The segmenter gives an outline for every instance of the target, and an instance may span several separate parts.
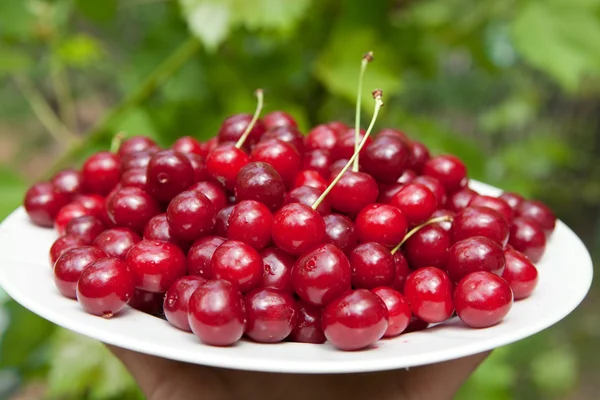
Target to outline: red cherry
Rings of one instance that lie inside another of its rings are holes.
[[[157,202],[144,190],[134,187],[125,187],[117,190],[109,199],[106,206],[109,218],[115,224],[122,227],[127,227],[138,233],[142,233],[148,221],[154,216],[160,213],[160,208]]]
[[[243,113],[244,114],[236,114],[225,119],[220,128],[218,134],[218,139],[220,143],[229,142],[237,142],[250,123],[253,117],[252,115]],[[250,131],[247,141],[247,144],[252,145],[258,142],[263,134],[265,133],[266,129],[265,125],[261,119],[258,119]]]
[[[257,250],[265,248],[271,241],[271,232],[273,220],[273,216],[267,207],[263,204],[253,200],[243,200],[234,207],[229,218],[229,226],[227,232],[228,239],[241,241],[252,246]]]
[[[268,131],[274,128],[281,127],[292,127],[297,128],[297,123],[287,112],[276,110],[278,111],[273,111],[265,115],[262,119],[265,126]]]
[[[407,143],[410,144],[411,142],[407,134],[397,129],[389,128],[383,128],[376,136],[376,138],[383,137],[392,137],[396,139],[402,140]]]
[[[144,229],[143,235],[143,239],[163,241],[173,243],[184,250],[190,247],[188,243],[179,239],[174,236],[168,223],[166,214],[162,213],[155,216],[149,220]]]
[[[423,167],[422,174],[432,176],[440,180],[446,189],[447,192],[452,193],[466,186],[467,182],[467,171],[463,162],[457,157],[450,155],[441,155],[428,160]]]
[[[207,279],[212,279],[213,275],[211,261],[214,253],[217,248],[227,240],[225,238],[216,236],[206,236],[196,241],[190,248],[187,255],[187,267],[189,275],[197,275]]]
[[[88,244],[80,237],[68,235],[63,235],[65,236],[61,236],[54,241],[49,251],[49,257],[51,266],[54,266],[56,262],[62,254],[71,249],[80,247]]]
[[[449,210],[445,209],[438,209],[431,215],[431,219],[442,217],[446,218],[445,222],[444,220],[436,223],[445,230],[449,232],[451,231],[452,225],[452,220],[454,219],[455,213]]]
[[[550,208],[541,202],[532,200],[526,200],[519,205],[517,212],[518,216],[529,218],[537,223],[545,233],[547,237],[554,231],[556,223],[556,217]]]
[[[188,306],[188,318],[191,331],[206,344],[216,346],[228,346],[238,341],[243,335],[246,321],[244,301],[240,292],[234,284],[224,280],[214,280],[200,286],[191,296]]]
[[[93,215],[102,219],[105,224],[107,223],[108,219],[108,215],[106,214],[105,201],[104,197],[98,195],[92,194],[87,195],[79,195],[74,198],[73,203],[80,204],[85,208],[90,211],[89,215]]]
[[[61,235],[65,234],[66,227],[69,222],[74,219],[82,216],[91,215],[91,212],[82,205],[78,203],[69,203],[60,209],[55,219],[55,228],[60,236]]]
[[[84,269],[93,262],[99,259],[108,257],[103,251],[91,246],[84,246],[70,249],[64,252],[55,263],[53,271],[54,275],[54,281],[56,286],[63,296],[70,298],[76,299],[77,283]]]
[[[403,184],[407,184],[411,182],[418,176],[416,172],[414,170],[410,169],[406,169],[401,176],[397,179],[396,183]]]
[[[466,208],[472,200],[474,198],[479,195],[477,192],[469,188],[465,187],[465,188],[455,192],[448,197],[447,204],[448,209],[454,212],[458,212]]]
[[[185,276],[176,280],[170,287],[166,293],[163,307],[165,316],[168,322],[174,326],[182,330],[192,332],[188,320],[188,304],[193,293],[201,286],[207,282],[204,278],[197,276]]]
[[[390,204],[400,209],[406,218],[409,225],[417,225],[426,221],[437,208],[437,200],[434,193],[425,186],[417,183],[411,183],[406,185],[391,198]]]
[[[128,253],[125,260],[134,277],[136,287],[145,291],[161,293],[166,292],[169,288],[177,279],[186,274],[186,258],[182,251],[175,245],[171,243],[152,240],[142,240],[133,246]]]
[[[246,295],[245,300],[245,305],[247,321],[245,334],[255,341],[263,343],[274,343],[282,341],[290,334],[296,323],[298,316],[298,308],[291,294],[285,292],[271,287],[255,289]]]
[[[516,193],[512,192],[504,192],[498,197],[503,200],[510,206],[512,210],[516,212],[518,209],[520,205],[525,199],[520,195]]]
[[[330,127],[326,125],[318,125],[309,132],[305,138],[305,147],[307,151],[318,149],[325,149],[331,151],[335,146],[338,140],[338,136],[335,130]]]
[[[502,199],[490,196],[482,195],[477,195],[469,202],[469,206],[474,206],[487,207],[492,209],[500,213],[509,224],[513,220],[513,211],[509,205]]]
[[[326,126],[331,129],[339,136],[347,131],[347,130],[351,128],[346,124],[340,121],[334,121],[327,123]]]
[[[93,245],[106,253],[109,257],[113,257],[125,260],[126,255],[133,246],[141,240],[141,238],[138,234],[127,228],[112,228],[105,231],[98,235],[94,241]]]
[[[142,168],[138,168],[134,169],[125,170],[121,176],[120,185],[118,186],[125,187],[135,187],[140,189],[145,190],[147,186],[147,180],[146,169]]]
[[[308,186],[301,186],[294,189],[287,194],[284,200],[284,204],[288,204],[299,203],[303,204],[309,207],[313,205],[323,192],[323,190]],[[326,197],[319,205],[316,210],[320,215],[325,216],[331,213],[330,205]]]
[[[52,184],[44,182],[33,185],[25,194],[24,202],[24,206],[30,220],[36,225],[44,227],[53,227],[55,218],[61,209],[69,203],[69,196],[63,193],[58,192]]]
[[[430,324],[414,316],[412,316],[408,326],[407,327],[404,332],[404,333],[408,333],[415,332],[427,329],[428,328]]]
[[[303,253],[326,240],[325,227],[325,223],[322,216],[310,207],[306,205],[298,203],[292,203],[284,206],[274,214],[272,229],[272,238],[276,246],[289,253],[295,255],[299,255]]]
[[[304,144],[304,137],[300,131],[296,128],[288,126],[278,126],[280,127],[271,128],[262,136],[260,141],[266,141],[276,139],[290,144],[297,150],[300,155],[304,154],[305,149]]]
[[[262,287],[272,287],[282,291],[292,293],[291,270],[295,262],[295,259],[283,251],[275,247],[265,249],[261,252],[264,268],[262,280],[259,286]]]
[[[256,287],[260,284],[263,274],[264,268],[262,259],[258,252],[248,245],[240,241],[228,240],[219,246],[215,251],[211,260],[212,274],[215,279],[224,279],[235,283],[240,289],[244,293]]]
[[[72,197],[80,193],[82,186],[82,179],[81,174],[77,171],[73,169],[69,169],[58,172],[52,179],[51,182],[55,189],[57,193],[62,193],[70,197]]]
[[[392,199],[394,195],[400,191],[405,185],[405,183],[394,183],[389,185],[385,184],[379,184],[379,194],[377,202],[383,204],[390,204]]]
[[[355,144],[356,140],[355,135],[355,129],[348,129],[347,131],[339,135],[334,148],[331,151],[331,153],[333,160],[344,159],[350,159],[355,151]],[[372,139],[369,137],[366,141],[365,145],[360,153],[360,157],[365,157],[367,153],[366,148],[372,143]],[[360,129],[359,141],[362,140],[365,134],[365,130]]]
[[[366,206],[375,202],[378,196],[378,187],[376,181],[368,174],[360,172],[347,171],[330,191],[328,198],[333,208],[343,213],[356,214]]]
[[[418,173],[422,172],[424,168],[426,163],[430,160],[430,154],[428,149],[425,145],[421,143],[416,141],[412,141],[411,144],[412,155],[410,164],[410,168]]]
[[[446,189],[438,179],[431,176],[422,175],[414,178],[410,183],[418,183],[423,185],[430,189],[435,196],[437,201],[437,207],[443,207],[446,203],[447,200]]]
[[[319,344],[324,343],[326,339],[321,326],[321,316],[322,310],[318,307],[313,306],[300,300],[298,303],[298,316],[296,324],[289,337],[294,342]]]
[[[344,215],[340,214],[330,214],[324,217],[327,241],[335,245],[346,254],[347,254],[356,247],[358,240],[354,224],[351,219]]]
[[[444,229],[438,224],[431,224],[422,228],[410,237],[404,244],[404,250],[408,263],[412,269],[416,269],[429,266],[444,269],[448,258],[448,252],[451,245],[452,247],[452,239],[450,233]]]
[[[205,157],[192,153],[184,153],[190,162],[191,165],[194,172],[193,177],[193,182],[197,182],[204,181],[210,178],[206,168],[206,162]]]
[[[522,253],[534,263],[539,262],[545,252],[546,244],[546,237],[541,227],[534,221],[528,218],[519,217],[514,219],[510,227],[510,231],[509,244],[516,250]]]
[[[530,296],[537,285],[538,279],[538,271],[531,261],[523,254],[511,248],[504,249],[504,254],[506,262],[505,268],[501,276],[505,279],[510,286],[513,292],[515,300],[523,299]]]
[[[388,311],[383,301],[376,295],[365,289],[357,289],[346,294],[335,300],[324,308],[322,316],[322,324],[324,333],[328,341],[334,346],[342,350],[358,350],[372,345],[384,335],[388,327]]]
[[[192,137],[188,136],[184,136],[179,138],[174,142],[171,149],[182,153],[186,153],[196,154],[200,156],[206,156],[207,154],[205,150],[201,144],[197,140]]]
[[[409,303],[401,293],[389,287],[382,286],[374,289],[371,291],[375,294],[385,303],[389,315],[388,320],[388,327],[383,337],[394,337],[404,332],[409,324],[411,319],[411,311]]]
[[[407,222],[402,212],[396,207],[384,204],[372,204],[366,206],[360,211],[355,220],[357,233],[361,242],[376,242],[390,248],[396,246],[405,236],[407,229]]]
[[[132,275],[124,262],[115,258],[102,258],[93,262],[83,270],[77,284],[77,299],[86,312],[106,318],[110,318],[120,312],[131,298],[134,292],[134,284]]]
[[[207,155],[208,154],[216,148],[219,144],[218,137],[217,138],[216,136],[209,139],[205,142],[201,143],[204,147],[206,151]]]
[[[406,280],[404,290],[404,294],[411,306],[411,310],[415,316],[424,321],[431,323],[443,322],[452,316],[454,309],[452,294],[452,284],[448,276],[442,270],[435,267],[424,267],[411,273]]]
[[[410,269],[407,261],[405,257],[400,251],[394,253],[393,257],[395,269],[395,275],[394,280],[390,287],[403,294],[406,280],[412,271]]]
[[[503,279],[497,275],[486,271],[479,271],[467,275],[457,284],[454,295],[454,300],[458,316],[465,324],[473,328],[483,328],[492,326],[500,322],[508,313],[512,307],[513,299],[513,293],[508,283]]]
[[[253,148],[250,156],[250,160],[255,162],[260,161],[270,164],[277,172],[286,184],[290,184],[302,167],[302,159],[296,149],[291,144],[274,139],[267,141],[262,141]]]
[[[65,234],[68,236],[80,237],[86,244],[91,244],[99,234],[104,231],[105,227],[101,220],[91,215],[87,215],[72,219],[67,225],[65,229]]]
[[[292,187],[294,189],[299,187],[306,186],[313,187],[317,189],[322,193],[327,187],[327,181],[317,171],[311,170],[301,170],[296,176],[293,182]]]
[[[455,242],[464,239],[475,236],[484,236],[494,241],[503,247],[508,243],[509,233],[509,228],[507,223],[503,216],[491,208],[485,207],[468,207],[457,213],[453,219],[452,234]]]
[[[351,251],[348,258],[352,269],[352,286],[356,288],[361,288],[372,289],[379,286],[389,285],[393,283],[396,268],[394,264],[393,256],[387,248],[378,243],[368,242],[359,245]]]
[[[495,242],[487,238],[479,236],[475,236],[457,242],[450,248],[446,270],[451,280],[457,282],[470,273],[480,271],[486,271],[501,275],[505,266],[505,260],[502,248]]]
[[[329,176],[329,168],[333,161],[329,151],[325,149],[315,149],[308,152],[305,152],[303,158],[303,170],[313,170],[319,173],[323,177]]]
[[[391,136],[378,136],[370,145],[366,145],[366,149],[361,156],[360,160],[366,171],[372,175],[377,181],[390,184],[396,182],[408,166],[411,158],[411,150],[405,141]]]
[[[230,190],[234,188],[236,178],[239,172],[250,160],[249,156],[244,151],[237,148],[233,145],[223,145],[216,148],[207,156],[206,163],[206,168],[209,175],[214,179]]]
[[[213,231],[214,235],[223,237],[227,237],[227,233],[229,225],[229,219],[235,205],[231,205],[221,209],[216,216],[215,226]]]
[[[298,259],[292,269],[292,284],[297,295],[305,301],[313,305],[322,306],[327,304],[351,288],[351,268],[348,260],[341,250],[331,244],[324,244],[315,248]]]
[[[348,159],[340,159],[335,161],[330,165],[329,170],[329,178],[332,179],[336,177],[344,168],[348,162],[350,160]],[[359,171],[361,172],[365,172],[361,170],[360,166],[359,165]]]
[[[154,152],[158,150],[157,144],[150,138],[146,136],[133,136],[122,141],[119,147],[118,154],[119,157],[124,158],[124,157],[143,152]]]
[[[218,211],[222,209],[226,206],[228,202],[226,193],[222,186],[216,183],[208,181],[201,181],[195,183],[187,189],[190,191],[195,191],[201,193],[207,197],[211,202],[215,211]]]
[[[167,209],[167,220],[173,234],[180,239],[190,242],[210,233],[214,228],[216,215],[213,204],[207,197],[198,191],[185,191],[176,196],[170,203]]]
[[[185,190],[192,184],[194,177],[194,171],[190,162],[185,154],[171,150],[165,150],[154,154],[147,167],[147,190],[157,200],[163,202],[168,202],[178,194]]]
[[[158,152],[158,148],[156,151],[142,151],[130,154],[121,158],[121,170],[124,172],[133,169],[142,169],[145,171],[153,155]]]
[[[139,289],[135,289],[134,293],[128,304],[131,307],[142,312],[155,316],[162,317],[164,314],[163,305],[165,293],[156,293],[144,291]]]
[[[268,207],[271,211],[276,211],[283,203],[285,192],[285,185],[281,177],[275,169],[269,164],[262,162],[250,162],[240,170],[237,176],[234,190],[236,199],[239,202],[245,200],[254,200],[262,203]]]
[[[88,192],[104,195],[108,194],[119,182],[120,178],[120,161],[117,155],[109,152],[99,152],[88,158],[83,165],[81,173],[83,188]]]

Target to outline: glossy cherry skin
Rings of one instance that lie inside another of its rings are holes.
[[[324,223],[325,221],[327,242],[335,245],[346,254],[347,254],[355,248],[358,242],[358,235],[357,237],[355,226],[351,219],[344,215],[340,214],[330,214],[324,217]]]
[[[137,168],[124,171],[121,177],[119,186],[124,187],[135,187],[140,189],[145,190],[147,185],[147,176],[145,168]]]
[[[323,192],[324,190],[309,186],[300,186],[288,192],[284,200],[284,204],[299,203],[303,204],[309,207],[313,205]],[[331,213],[331,209],[330,204],[327,196],[319,205],[316,210],[320,215],[325,216]]]
[[[530,296],[534,291],[538,281],[538,273],[537,269],[527,257],[518,251],[511,248],[504,249],[504,254],[506,262],[505,268],[501,276],[505,279],[510,286],[513,292],[515,300],[523,299]]]
[[[262,258],[258,252],[248,244],[239,241],[227,240],[216,249],[212,257],[211,262],[212,274],[214,279],[224,279],[236,284],[243,293],[247,292],[259,285],[262,279],[264,268]]]
[[[82,178],[81,174],[77,171],[73,169],[67,169],[59,172],[55,174],[51,180],[51,182],[57,192],[65,194],[71,198],[76,195],[80,193],[82,189]]]
[[[318,172],[314,170],[302,170],[295,177],[291,187],[294,189],[299,187],[306,186],[313,187],[317,189],[322,193],[327,187],[327,180]]]
[[[396,183],[403,184],[407,184],[413,181],[418,175],[414,170],[410,169],[406,169],[401,176],[397,179]]]
[[[400,191],[405,185],[405,183],[395,183],[391,184],[379,184],[379,195],[376,203],[386,204],[390,204],[392,199],[394,195]]]
[[[266,141],[276,139],[290,144],[297,150],[300,155],[304,154],[305,150],[304,141],[304,135],[296,128],[288,126],[280,126],[269,129],[262,137],[260,141]]]
[[[437,224],[432,224],[424,227],[418,231],[407,240],[404,245],[404,252],[411,268],[416,269],[429,266],[444,269],[447,261],[449,248],[452,246],[452,237],[450,233]]]
[[[188,136],[184,136],[179,138],[175,141],[171,147],[173,151],[174,150],[183,153],[189,153],[196,154],[202,156],[206,156],[207,154],[205,150],[202,146],[197,140],[192,137]]]
[[[354,129],[349,129],[338,136],[338,139],[335,146],[331,151],[332,158],[335,160],[342,159],[350,159],[355,151],[355,141],[356,141]],[[370,136],[366,141],[366,142],[360,153],[361,158],[366,156],[367,147],[373,142]],[[359,141],[361,141],[365,135],[365,131],[361,129],[359,137]]]
[[[70,203],[65,206],[61,208],[56,216],[54,226],[59,235],[63,235],[65,233],[66,227],[69,222],[74,219],[82,216],[91,215],[90,211],[82,205],[78,203]]]
[[[330,180],[334,178],[343,170],[347,163],[348,163],[349,159],[338,159],[331,164],[329,168],[329,176]],[[362,171],[359,165],[359,171],[364,173],[363,169]]]
[[[407,134],[400,130],[392,128],[384,128],[379,132],[377,133],[376,138],[383,137],[393,137],[393,138],[402,140],[407,143],[410,144],[411,142]]]
[[[251,200],[244,200],[235,205],[229,218],[229,226],[227,232],[228,239],[241,241],[250,245],[259,251],[266,247],[271,241],[271,232],[273,220],[273,216],[267,207],[263,204],[257,201]]]
[[[422,174],[432,176],[438,179],[444,186],[449,194],[456,191],[466,186],[467,182],[467,171],[463,161],[452,155],[442,155],[430,159],[425,164],[422,171]]]
[[[149,163],[147,169],[147,190],[157,200],[163,202],[168,202],[191,185],[194,179],[194,171],[188,158],[185,154],[171,150],[165,150],[154,154]]]
[[[193,293],[201,286],[208,281],[200,276],[183,276],[173,283],[165,294],[163,308],[165,316],[168,322],[174,326],[182,330],[192,332],[188,320],[188,304]]]
[[[54,266],[59,257],[66,252],[71,249],[88,245],[82,238],[75,236],[67,235],[63,235],[56,239],[53,243],[49,251],[49,257],[51,266]]]
[[[295,342],[320,344],[325,342],[326,339],[321,326],[321,316],[322,312],[321,308],[309,304],[303,301],[297,302],[298,308],[298,316],[296,324],[289,336],[290,340]]]
[[[408,302],[402,294],[391,288],[386,286],[383,286],[372,289],[371,291],[383,300],[388,311],[388,327],[383,337],[394,337],[404,332],[410,323],[412,313]]]
[[[193,182],[205,181],[205,180],[209,179],[209,175],[206,169],[206,162],[205,157],[198,155],[194,153],[184,153],[190,162],[191,165],[194,172],[193,177]]]
[[[356,214],[366,206],[375,202],[378,196],[378,185],[371,175],[361,172],[347,171],[329,193],[328,198],[332,207],[333,208],[343,213]]]
[[[525,199],[519,194],[512,192],[504,192],[498,197],[501,199],[505,201],[511,208],[516,213],[520,205]]]
[[[209,175],[228,189],[233,191],[235,184],[235,180],[241,168],[250,162],[250,158],[244,151],[239,149],[232,145],[222,145],[210,152],[206,160],[206,168]]]
[[[87,215],[72,219],[67,225],[65,229],[65,234],[69,236],[73,236],[81,238],[85,243],[90,244],[94,241],[97,236],[104,231],[105,227],[102,221],[96,217],[91,215]]]
[[[137,243],[141,241],[141,237],[136,233],[130,229],[126,228],[112,228],[105,231],[98,235],[92,244],[106,253],[110,257],[114,257],[125,261],[125,258],[130,249]]]
[[[109,221],[105,206],[105,198],[99,195],[91,194],[85,194],[83,195],[78,195],[73,199],[73,203],[80,204],[85,208],[90,211],[89,215],[93,215],[102,219],[102,220],[106,225]]]
[[[325,242],[326,238],[325,227],[325,223],[322,216],[310,207],[299,203],[292,203],[284,206],[274,214],[272,229],[272,239],[276,246],[285,251],[293,255],[299,255],[311,249],[315,246]]]
[[[406,280],[404,290],[404,294],[411,306],[411,310],[414,315],[425,322],[432,323],[442,322],[448,319],[452,316],[454,309],[453,299],[452,282],[445,272],[438,268],[434,267],[424,267],[411,273]]]
[[[167,220],[172,233],[176,237],[186,241],[191,242],[201,237],[210,233],[214,227],[216,215],[213,203],[204,195],[198,191],[185,191],[176,196],[170,203],[167,209]]]
[[[69,203],[69,195],[58,192],[52,184],[45,182],[36,184],[29,188],[25,195],[24,202],[25,209],[30,220],[36,225],[44,227],[52,227],[57,214],[60,210]]]
[[[331,129],[333,129],[337,136],[339,136],[346,132],[346,131],[350,129],[350,127],[346,124],[340,121],[332,121],[328,123],[327,122],[326,126]]]
[[[252,200],[260,202],[265,205],[272,211],[276,211],[283,203],[285,192],[285,185],[283,180],[279,174],[271,165],[264,162],[250,162],[241,169],[237,176],[234,191],[236,200],[239,202],[245,200]]]
[[[243,297],[236,285],[224,280],[213,280],[202,285],[191,295],[188,305],[188,319],[191,330],[205,344],[216,346],[228,346],[233,344],[241,338],[244,332],[246,323],[245,308]]]
[[[451,231],[452,227],[452,221],[456,213],[446,209],[438,209],[431,215],[431,219],[442,217],[446,218],[449,220],[438,222],[436,223],[445,230],[449,232]]]
[[[357,289],[342,296],[330,303],[324,308],[322,316],[322,327],[327,340],[334,346],[342,350],[350,351],[366,348],[382,338],[388,327],[388,311],[382,299],[378,296],[365,289]]]
[[[406,185],[391,198],[390,204],[400,209],[407,221],[409,225],[417,225],[426,221],[437,208],[437,200],[435,194],[424,185],[416,183],[411,183]]]
[[[136,288],[150,292],[162,293],[166,292],[169,288],[177,279],[186,274],[186,259],[184,253],[175,244],[153,240],[142,240],[131,248],[126,257],[126,262],[134,277]]]
[[[405,141],[391,136],[378,136],[372,143],[367,146],[365,151],[360,160],[366,172],[370,174],[379,182],[391,184],[395,182],[402,174],[409,164],[411,156],[411,150]]]
[[[305,301],[316,306],[324,306],[345,292],[350,289],[352,272],[350,264],[347,258],[342,251],[332,244],[323,244],[308,252],[298,259],[292,269],[292,285],[297,295]]]
[[[418,183],[423,185],[430,189],[435,196],[437,200],[437,208],[445,206],[447,199],[446,189],[438,179],[431,176],[423,175],[414,178],[410,183]]]
[[[115,258],[102,258],[93,262],[83,270],[77,284],[76,296],[78,301],[86,312],[106,318],[110,318],[120,312],[131,298],[134,292],[134,282],[132,274],[129,270],[124,262]]]
[[[83,246],[68,250],[61,255],[56,262],[53,269],[55,285],[63,296],[70,298],[76,299],[77,283],[84,269],[93,262],[102,258],[108,257],[103,251],[91,246]]]
[[[376,242],[390,248],[396,246],[405,236],[407,229],[407,221],[402,212],[396,207],[385,204],[371,204],[363,208],[357,216],[355,221],[358,237],[361,242]]]
[[[411,147],[412,153],[411,160],[409,165],[411,169],[418,173],[422,172],[427,162],[430,158],[430,154],[429,151],[425,145],[417,141],[411,141]]]
[[[486,271],[501,275],[505,266],[505,259],[503,250],[497,243],[487,238],[480,236],[475,236],[457,242],[450,248],[446,270],[451,280],[457,282],[470,273],[480,271]]]
[[[514,219],[510,227],[510,233],[509,244],[516,250],[522,253],[534,263],[536,263],[540,261],[546,249],[546,237],[544,232],[540,226],[534,221],[528,218],[519,217]]]
[[[395,268],[393,256],[387,248],[378,243],[372,242],[367,242],[359,245],[351,251],[348,258],[352,269],[352,287],[359,288],[372,289],[379,286],[386,286],[392,284],[395,276]]]
[[[133,169],[146,169],[152,157],[158,150],[153,151],[142,151],[130,154],[121,158],[121,168],[122,172],[124,172]]]
[[[274,139],[267,141],[262,141],[253,148],[250,156],[250,160],[256,162],[258,161],[270,164],[278,173],[286,184],[290,184],[302,167],[302,158],[296,149],[291,144]]]
[[[528,218],[536,222],[543,230],[547,237],[554,231],[556,223],[556,217],[550,208],[541,202],[532,200],[526,200],[519,205],[517,212],[518,216]]]
[[[453,238],[455,242],[474,236],[484,236],[494,241],[503,247],[507,244],[509,236],[509,227],[503,216],[496,211],[486,207],[469,207],[464,209],[456,214],[453,221],[452,232]]]
[[[244,113],[233,115],[224,120],[218,132],[218,137],[219,143],[230,142],[236,142],[244,132],[250,123],[253,116],[250,114]],[[246,144],[251,145],[259,141],[262,135],[265,133],[266,129],[265,125],[261,119],[258,119],[250,132]]]
[[[407,327],[404,332],[405,333],[415,332],[427,329],[428,328],[430,324],[429,323],[418,318],[414,316],[412,316],[408,326]]]
[[[134,293],[128,304],[131,307],[135,309],[154,316],[163,317],[164,313],[163,306],[165,293],[156,293],[144,291],[139,289],[135,289]]]
[[[118,190],[113,194],[109,198],[106,205],[108,215],[111,221],[116,225],[122,227],[127,227],[141,234],[149,220],[156,215],[160,213],[160,205],[145,191],[135,187],[125,187]]]
[[[291,271],[296,259],[275,246],[265,249],[260,253],[263,261],[264,268],[262,280],[258,287],[272,287],[291,294],[293,291],[291,276]]]
[[[325,149],[331,151],[335,146],[338,140],[338,136],[335,130],[330,127],[326,125],[317,125],[309,132],[305,138],[305,147],[306,151],[317,149]]]
[[[408,261],[402,252],[398,251],[393,255],[394,264],[395,268],[395,274],[393,282],[390,287],[401,293],[405,292],[404,291],[404,287],[406,280],[412,271],[409,267]]]
[[[303,170],[313,170],[319,173],[323,177],[329,177],[329,168],[333,161],[329,151],[325,149],[315,149],[308,152],[305,152],[303,156]]]
[[[265,115],[262,119],[265,126],[267,130],[270,130],[277,127],[292,127],[297,128],[297,122],[287,113],[283,111],[276,110],[269,113]]]
[[[473,206],[486,207],[490,208],[500,213],[509,224],[513,218],[513,211],[511,207],[503,200],[499,198],[485,195],[477,195],[469,202],[469,206]]]
[[[288,293],[275,288],[268,287],[254,289],[245,296],[246,321],[246,335],[255,341],[263,343],[274,343],[282,341],[289,335],[296,324],[298,316],[298,307],[292,295]]]
[[[227,233],[229,225],[229,219],[235,205],[231,205],[221,209],[216,216],[215,226],[212,234],[223,237],[227,237]]]
[[[117,155],[109,152],[99,152],[89,157],[82,166],[81,174],[84,191],[104,195],[108,194],[119,182],[120,178],[120,161]]]
[[[168,224],[167,218],[165,213],[162,213],[155,216],[149,220],[144,229],[143,236],[144,239],[164,241],[173,243],[185,251],[189,248],[189,243],[174,236]]]
[[[119,147],[118,154],[119,157],[124,158],[128,156],[142,152],[154,152],[159,149],[154,140],[146,136],[133,136],[122,141]]]
[[[469,204],[478,194],[477,192],[467,187],[462,189],[451,194],[448,198],[446,205],[448,209],[454,212],[458,212],[466,208]]]
[[[486,328],[497,324],[507,315],[511,308],[513,303],[513,293],[508,283],[502,278],[495,274],[485,271],[474,272],[466,276],[457,284],[454,294],[454,301],[458,317],[467,325],[473,328]]]
[[[222,186],[214,182],[208,181],[202,181],[192,184],[187,190],[200,192],[208,198],[212,203],[215,211],[218,211],[225,207],[228,203],[227,195],[225,191]]]

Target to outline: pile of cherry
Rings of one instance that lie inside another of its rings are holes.
[[[161,149],[148,137],[138,136],[124,139],[116,151],[93,154],[79,170],[67,169],[28,190],[23,204],[32,222],[40,226],[55,228],[60,236],[49,250],[55,284],[62,295],[78,300],[85,312],[109,318],[128,305],[154,315],[162,315],[177,328],[195,333],[206,345],[231,345],[245,335],[256,342],[329,342],[343,351],[365,348],[381,338],[426,328],[429,324],[444,322],[456,314],[469,327],[484,328],[502,321],[515,301],[530,296],[537,283],[536,263],[540,259],[557,220],[547,206],[508,192],[496,198],[480,194],[469,188],[466,167],[457,157],[446,155],[431,157],[427,148],[396,129],[385,129],[372,136],[337,121],[316,126],[306,135],[301,134],[293,117],[278,110],[258,119],[258,113],[233,115],[224,121],[217,136],[203,143],[189,136],[178,139],[170,149]]]

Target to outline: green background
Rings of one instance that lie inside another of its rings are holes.
[[[165,146],[184,134],[206,139],[215,134],[222,120],[231,113],[250,112],[255,108],[254,88],[265,89],[266,111],[281,109],[292,113],[305,131],[317,123],[332,120],[353,121],[356,82],[361,54],[372,49],[376,56],[366,75],[363,108],[369,116],[373,105],[368,92],[377,86],[384,89],[386,105],[377,126],[398,127],[429,146],[434,153],[453,152],[466,161],[471,177],[545,201],[582,237],[597,263],[600,258],[600,0],[419,0],[179,0],[102,0],[4,0],[0,2],[0,207],[1,218],[18,206],[28,184],[47,177],[50,170],[78,163],[93,151],[107,148],[116,131],[149,135]],[[123,399],[140,397],[129,377],[101,345],[56,327],[30,313],[3,295],[0,313],[0,398]],[[459,399],[597,399],[599,368],[600,302],[597,284],[579,309],[561,323],[533,337],[495,351],[460,392]],[[563,265],[566,280],[571,266]]]

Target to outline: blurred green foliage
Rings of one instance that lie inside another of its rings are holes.
[[[177,1],[143,0],[5,0],[0,3],[0,144],[11,151],[0,152],[0,217],[19,205],[27,183],[45,177],[56,159],[55,167],[78,163],[92,152],[108,146],[115,131],[149,135],[166,146],[182,135],[210,138],[227,115],[254,110],[253,89],[265,88],[267,110],[282,109],[294,114],[304,132],[317,123],[334,119],[353,122],[356,77],[362,53],[372,49],[376,56],[366,75],[363,107],[370,113],[372,102],[368,93],[375,87],[383,88],[386,104],[378,125],[399,127],[430,146],[434,152],[452,152],[465,159],[472,177],[546,201],[582,236],[599,261],[600,235],[600,143],[599,138],[600,74],[600,0],[431,0],[427,1],[393,0],[183,0]],[[41,382],[51,398],[74,399],[140,398],[128,375],[100,344],[56,328],[3,296],[0,320],[0,399],[34,382]],[[559,325],[528,339],[496,351],[461,391],[459,398],[511,399],[588,398],[599,389],[593,373],[599,368],[597,347],[600,320],[595,313],[599,300],[595,289],[577,312]]]

